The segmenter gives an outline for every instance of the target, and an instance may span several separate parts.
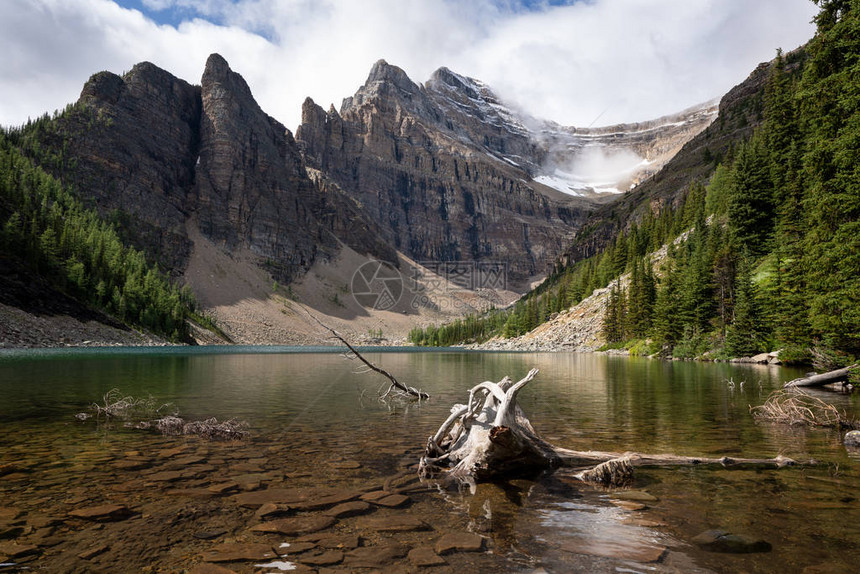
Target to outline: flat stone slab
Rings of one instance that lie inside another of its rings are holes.
[[[175,459],[170,463],[173,465],[188,466],[201,463],[206,461],[205,457],[193,455],[188,456],[182,457]]]
[[[101,544],[96,546],[92,547],[85,551],[79,554],[78,553],[78,557],[85,560],[89,560],[107,551],[110,547],[106,544]]]
[[[477,534],[465,532],[454,532],[443,535],[436,543],[434,547],[437,554],[442,555],[458,552],[475,552],[483,550],[484,544],[484,539]]]
[[[5,556],[13,559],[34,554],[40,553],[39,547],[34,545],[23,545],[12,542],[0,542],[0,556]]]
[[[343,503],[325,511],[324,514],[337,518],[342,518],[354,516],[367,513],[372,509],[371,505],[363,501],[357,500],[354,501]]]
[[[625,500],[610,500],[613,504],[619,507],[629,511],[639,511],[644,510],[648,508],[645,504],[638,502],[631,501]]]
[[[207,562],[228,562],[271,559],[278,557],[271,545],[259,543],[226,543],[215,547],[203,553],[203,559]]]
[[[338,550],[329,550],[321,554],[309,556],[303,556],[298,560],[302,563],[312,566],[329,566],[338,564],[344,560],[344,553]]]
[[[584,538],[573,538],[564,542],[560,547],[565,551],[577,554],[615,558],[643,563],[652,563],[659,562],[667,550],[665,546],[641,544],[625,544],[602,540],[595,540]]]
[[[15,520],[24,514],[24,511],[18,508],[14,507],[0,507],[0,522],[10,522]]]
[[[644,491],[636,491],[633,490],[629,491],[621,491],[615,492],[609,495],[609,498],[615,500],[629,501],[647,503],[657,502],[658,498]]]
[[[359,498],[361,493],[353,490],[320,488],[272,488],[266,490],[237,494],[233,498],[238,504],[245,507],[254,508],[261,506],[265,503],[284,504],[293,509],[302,510],[309,510],[336,505]]]
[[[409,551],[408,558],[413,565],[420,567],[425,567],[445,565],[446,561],[436,553],[434,549],[428,546],[424,546],[420,547],[416,547]]]
[[[102,505],[77,509],[70,511],[69,515],[73,517],[102,522],[124,520],[134,513],[124,505],[110,504]]]
[[[380,568],[384,569],[390,567],[392,561],[402,558],[407,555],[408,549],[398,544],[367,547],[356,548],[348,553],[345,558],[345,564],[354,568]]]
[[[424,521],[416,517],[408,515],[393,515],[389,516],[368,517],[359,520],[359,528],[364,528],[381,532],[403,532],[412,531],[429,530],[430,528]]]
[[[361,495],[360,499],[364,501],[373,502],[391,495],[391,493],[387,491],[381,490],[376,490]]]
[[[313,542],[294,542],[290,543],[282,543],[273,547],[276,553],[283,557],[288,555],[299,554],[317,548],[317,544]]]
[[[194,538],[202,540],[212,540],[221,536],[229,532],[225,529],[212,529],[208,530],[202,530],[194,532],[192,535]]]
[[[411,502],[411,499],[407,496],[400,494],[392,494],[373,501],[374,504],[385,507],[395,508],[404,506]]]
[[[277,533],[286,535],[295,536],[319,531],[330,527],[336,523],[336,519],[332,517],[323,515],[310,515],[302,516],[290,517],[262,523],[251,528],[251,531],[265,533]]]
[[[148,460],[124,460],[113,463],[115,469],[128,471],[137,470],[141,470],[149,468],[153,465],[152,461]]]
[[[210,485],[207,489],[212,493],[220,495],[228,493],[234,491],[238,491],[240,487],[239,483],[235,481],[228,481]]]
[[[304,542],[306,541],[313,542],[321,548],[334,549],[353,549],[359,547],[361,541],[358,535],[343,535],[327,533],[315,533],[303,536],[297,539],[297,542]]]
[[[185,446],[182,446],[174,448],[162,450],[157,453],[158,458],[170,458],[176,456],[185,452],[186,448]]]
[[[237,573],[233,570],[215,564],[203,563],[195,566],[190,570],[190,574],[235,574]]]
[[[146,476],[145,479],[146,482],[174,482],[182,479],[183,471],[176,470],[178,471],[167,471],[159,472]]]

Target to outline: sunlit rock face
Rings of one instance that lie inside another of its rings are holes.
[[[324,109],[307,99],[297,137],[308,166],[321,171],[361,204],[364,213],[377,223],[392,246],[418,261],[471,261],[503,264],[514,283],[544,273],[592,207],[590,202],[563,194],[532,180],[543,152],[527,131],[484,87],[442,68],[424,86],[412,82],[401,69],[381,61],[375,64],[365,84],[342,104],[340,111]]]

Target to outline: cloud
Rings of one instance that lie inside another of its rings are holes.
[[[0,124],[14,125],[75,100],[91,73],[106,69],[119,73],[146,59],[193,83],[199,83],[207,55],[219,51],[248,82],[261,106],[292,129],[299,123],[301,101],[308,95],[324,107],[352,94],[365,79],[372,64],[381,57],[404,69],[417,82],[425,81],[433,70],[443,65],[486,82],[504,98],[531,113],[569,125],[585,126],[651,119],[721,95],[748,75],[758,62],[772,58],[778,46],[789,50],[806,41],[814,31],[810,21],[817,8],[807,0],[590,0],[571,3],[475,0],[362,0],[140,0],[134,4],[147,13],[121,7],[109,0],[5,0],[0,27],[0,49],[5,56],[0,63]],[[182,21],[178,26],[160,25],[155,21]]]

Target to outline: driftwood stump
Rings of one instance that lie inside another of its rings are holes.
[[[575,476],[581,480],[612,486],[620,486],[630,481],[635,466],[659,466],[708,465],[725,467],[744,466],[782,467],[797,464],[791,459],[780,456],[770,459],[714,458],[592,451],[576,451],[557,447],[543,440],[534,429],[517,401],[518,394],[538,374],[538,369],[532,369],[524,378],[514,384],[508,376],[497,383],[486,381],[470,389],[467,405],[457,404],[452,407],[450,415],[433,436],[429,438],[419,466],[419,474],[424,478],[443,477],[474,486],[476,482],[565,466],[581,469]]]

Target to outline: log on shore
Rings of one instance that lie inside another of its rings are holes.
[[[852,370],[857,369],[857,364],[848,367],[828,372],[795,379],[784,384],[783,388],[802,387],[815,387],[840,382],[844,383],[848,381],[848,378]]]

